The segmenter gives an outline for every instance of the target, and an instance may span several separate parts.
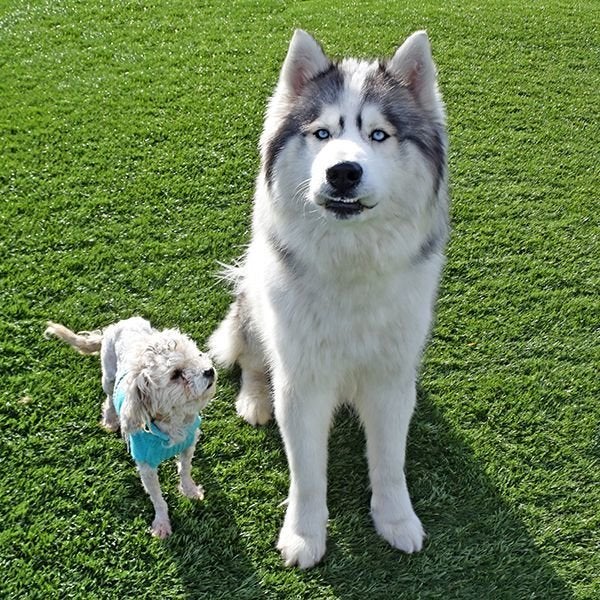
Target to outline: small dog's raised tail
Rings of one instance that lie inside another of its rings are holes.
[[[99,330],[93,331],[84,331],[76,333],[64,326],[60,324],[48,321],[46,329],[43,335],[47,338],[54,336],[66,342],[82,354],[95,354],[100,350],[103,337],[103,333]]]

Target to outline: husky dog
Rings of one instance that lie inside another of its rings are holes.
[[[236,411],[251,424],[264,424],[274,411],[283,439],[290,469],[290,485],[286,514],[277,545],[286,564],[306,568],[318,563],[325,553],[328,513],[326,503],[327,442],[334,409],[342,402],[353,404],[365,428],[372,495],[371,513],[377,531],[394,547],[409,553],[421,550],[425,532],[411,505],[404,470],[406,438],[416,399],[415,384],[421,355],[430,327],[448,232],[447,143],[444,108],[437,88],[435,68],[426,32],[416,32],[386,61],[343,60],[333,63],[309,34],[299,30],[294,33],[275,92],[269,103],[260,144],[262,162],[255,197],[251,242],[238,267],[232,270],[236,297],[227,316],[208,342],[214,360],[224,365],[240,364],[242,372]]]
[[[101,353],[102,385],[106,398],[103,407],[102,425],[111,432],[120,429],[139,471],[142,483],[154,506],[155,516],[151,529],[153,535],[162,538],[169,536],[172,532],[167,505],[162,495],[157,470],[160,463],[174,456],[178,456],[180,491],[189,498],[200,500],[204,498],[204,489],[191,478],[191,463],[198,438],[201,419],[199,413],[215,394],[216,373],[210,360],[188,336],[175,329],[155,330],[148,321],[138,316],[112,324],[103,330],[76,333],[58,323],[48,322],[45,336],[62,339],[82,354]]]

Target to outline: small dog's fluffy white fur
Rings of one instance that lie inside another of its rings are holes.
[[[76,333],[57,323],[48,322],[45,335],[60,338],[83,354],[101,353],[102,385],[106,398],[103,407],[102,425],[109,431],[116,431],[120,428],[124,437],[142,429],[152,422],[176,444],[185,438],[185,429],[212,398],[215,392],[216,374],[209,357],[201,352],[190,338],[176,329],[154,330],[146,319],[135,317],[112,324],[103,330]],[[163,539],[172,533],[167,505],[161,493],[157,470],[144,463],[137,464],[143,485],[154,506],[155,514],[151,529],[152,534]],[[204,494],[203,488],[195,483],[191,476],[191,464],[198,436],[197,431],[193,444],[178,455],[178,469],[180,480],[180,491],[187,497],[200,500]],[[112,402],[117,373],[125,373],[125,397],[119,417]]]
[[[406,438],[416,399],[415,383],[420,357],[430,328],[448,228],[445,117],[436,82],[436,71],[425,31],[412,34],[387,63],[348,60],[332,63],[314,39],[303,31],[295,32],[275,92],[269,104],[261,142],[262,166],[256,189],[251,243],[240,265],[230,273],[235,282],[236,301],[208,344],[214,360],[224,365],[240,364],[242,372],[236,411],[252,425],[266,423],[274,410],[291,470],[287,511],[277,545],[286,564],[307,568],[320,561],[325,551],[328,514],[326,503],[327,442],[332,415],[341,401],[354,405],[365,428],[372,495],[371,513],[377,531],[394,547],[409,553],[421,550],[425,533],[409,499],[404,469]]]

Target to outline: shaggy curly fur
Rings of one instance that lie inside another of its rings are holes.
[[[171,445],[182,442],[198,414],[215,394],[216,373],[209,358],[198,350],[194,342],[176,329],[154,330],[146,319],[135,317],[111,325],[102,331],[76,333],[59,324],[48,322],[45,335],[59,337],[83,354],[101,353],[102,384],[106,397],[103,407],[102,425],[109,431],[116,431],[120,428],[124,438],[153,424],[170,438]],[[154,535],[163,538],[171,534],[171,527],[167,506],[161,492],[157,470],[144,462],[136,462],[142,482],[153,503],[155,515],[151,530]],[[192,444],[178,456],[178,468],[180,479],[180,490],[185,496],[200,500],[204,494],[202,486],[196,485],[191,476],[191,463],[198,437],[197,430]],[[118,415],[113,400],[115,383],[119,378],[125,397]]]

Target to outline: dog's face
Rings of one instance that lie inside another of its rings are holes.
[[[189,424],[214,396],[217,376],[210,359],[206,354],[200,352],[195,343],[185,335],[176,330],[167,329],[150,336],[140,350],[137,363],[133,370],[126,402],[123,407],[121,417],[123,431],[126,433],[144,426],[148,422],[156,419],[182,426]],[[176,431],[172,438],[177,438]]]
[[[423,32],[412,35],[387,63],[346,60],[333,64],[313,39],[305,32],[296,32],[283,66],[278,86],[270,104],[261,144],[264,175],[268,186],[292,190],[294,200],[303,212],[308,208],[333,221],[399,217],[409,221],[412,213],[423,208],[415,205],[415,198],[435,197],[445,169],[445,137],[443,108],[437,90],[434,66],[427,38]]]

